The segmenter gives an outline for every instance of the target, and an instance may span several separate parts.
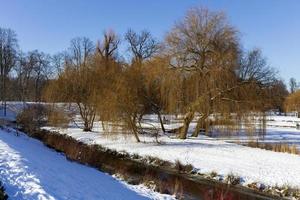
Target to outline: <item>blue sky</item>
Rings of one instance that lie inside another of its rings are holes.
[[[300,0],[154,0],[150,1],[142,0],[84,0],[0,0],[1,11],[0,14],[0,27],[4,27],[13,29],[17,32],[20,46],[24,51],[36,49],[49,53],[55,53],[67,48],[69,44],[70,39],[77,36],[86,36],[96,41],[101,36],[104,29],[112,29],[122,35],[129,27],[138,30],[147,29],[151,31],[153,35],[159,39],[162,39],[167,31],[171,28],[175,21],[180,19],[185,13],[187,9],[193,6],[201,6],[210,8],[212,10],[222,10],[227,14],[230,22],[239,29],[242,42],[247,49],[258,47],[262,49],[270,64],[277,69],[284,80],[294,77],[300,82]]]

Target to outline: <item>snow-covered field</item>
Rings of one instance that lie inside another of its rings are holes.
[[[102,146],[120,151],[125,151],[131,154],[138,154],[142,156],[149,156],[158,157],[161,159],[173,162],[178,160],[185,164],[191,164],[202,173],[209,173],[213,171],[223,176],[233,173],[243,179],[242,184],[246,184],[256,182],[271,186],[281,186],[288,185],[294,187],[300,188],[300,156],[286,153],[279,153],[255,148],[247,147],[232,143],[227,141],[246,141],[250,138],[240,135],[221,138],[212,138],[205,136],[201,136],[198,138],[189,138],[185,140],[181,140],[163,135],[159,138],[161,144],[155,143],[155,139],[145,136],[141,136],[141,143],[136,143],[134,139],[129,136],[109,135],[104,133],[98,121],[93,132],[82,132],[81,129],[74,127],[66,129],[51,129],[51,127],[45,128],[58,131],[62,134],[67,134],[80,141],[90,144],[98,144]],[[294,117],[274,116],[268,116],[267,131],[264,142],[279,142],[300,145],[300,131],[296,129],[296,124],[300,122],[299,118]],[[157,119],[153,116],[148,116],[147,123],[152,125],[159,126]],[[172,120],[165,128],[174,128],[179,126],[180,120]],[[194,124],[190,127],[193,128]]]
[[[243,133],[239,134],[225,135],[219,135],[221,136],[216,135],[213,137],[219,140],[224,141],[238,143],[246,143],[250,141],[258,141],[264,143],[268,143],[277,144],[279,143],[284,144],[295,145],[295,146],[299,151],[300,149],[300,130],[296,129],[297,128],[281,127],[276,127],[268,126],[266,132],[267,130],[266,135],[263,136],[258,134],[251,135],[251,136],[243,134]]]
[[[95,200],[121,200],[157,199],[173,199],[173,196],[159,194],[147,189],[142,186],[135,186],[129,185],[95,169],[73,162],[66,160],[65,156],[54,151],[44,146],[41,142],[23,135],[17,136],[13,133],[0,130],[0,180],[3,182],[10,199],[21,200],[78,200],[82,199]]]
[[[202,173],[209,173],[213,171],[224,176],[232,173],[242,178],[245,185],[249,183],[256,182],[271,186],[282,186],[287,185],[300,188],[300,156],[284,153],[279,153],[255,148],[247,147],[214,139],[204,136],[197,138],[191,138],[184,140],[177,139],[164,136],[160,137],[162,144],[158,144],[153,141],[153,138],[141,137],[142,143],[136,143],[131,137],[109,137],[99,132],[83,132],[79,129],[75,128],[71,128],[66,130],[60,130],[61,133],[69,135],[78,140],[90,144],[99,144],[106,147],[120,151],[125,151],[131,154],[138,154],[142,156],[151,156],[158,157],[164,160],[174,162],[177,160],[185,164],[191,164],[195,167]]]

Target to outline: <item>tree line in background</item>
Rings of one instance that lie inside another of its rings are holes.
[[[176,22],[163,41],[158,41],[147,31],[138,32],[129,29],[123,37],[112,31],[104,32],[102,39],[96,43],[87,38],[76,38],[72,40],[69,47],[64,53],[60,53],[53,56],[35,50],[27,53],[21,53],[18,49],[16,34],[8,29],[0,29],[1,101],[5,102],[9,100],[27,101],[70,102],[75,103],[84,123],[84,131],[91,131],[95,120],[101,121],[104,128],[107,122],[120,123],[133,134],[137,141],[141,141],[138,136],[144,131],[140,123],[144,115],[151,113],[157,115],[161,125],[161,131],[166,132],[163,123],[162,114],[183,114],[183,126],[177,130],[178,138],[186,139],[188,129],[192,120],[197,119],[197,124],[192,136],[197,136],[201,130],[208,132],[213,122],[208,117],[214,115],[221,120],[227,120],[236,123],[250,113],[264,113],[271,109],[283,110],[284,102],[288,92],[284,83],[278,78],[275,70],[270,67],[259,49],[245,51],[240,41],[238,30],[229,23],[224,13],[210,11],[204,8],[191,8],[180,21]],[[120,44],[128,46],[126,53],[130,52],[130,58],[126,60],[120,50]]]

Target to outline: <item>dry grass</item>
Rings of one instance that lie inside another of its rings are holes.
[[[280,152],[293,154],[300,155],[300,154],[299,150],[298,150],[296,145],[292,145],[284,143],[261,143],[257,141],[249,141],[248,143],[244,144],[243,145],[255,148],[259,148],[276,152]]]
[[[178,160],[176,160],[175,163],[174,168],[180,172],[190,173],[195,168],[190,164],[186,164],[186,165],[182,163]]]

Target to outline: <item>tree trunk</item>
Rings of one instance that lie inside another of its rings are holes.
[[[2,98],[3,106],[4,106],[3,108],[4,116],[8,115],[7,114],[7,104],[6,100],[7,102],[6,95],[6,79],[4,78],[6,78],[4,75],[2,81],[4,82],[2,83],[3,89],[2,94],[3,92],[2,96],[3,94]]]
[[[206,132],[207,130],[207,125],[206,120],[207,122],[206,118],[207,120],[207,115],[204,115],[202,116],[198,119],[196,127],[192,135],[192,137],[198,137],[199,133],[201,129],[205,129]]]
[[[5,99],[4,104],[4,116],[8,115],[7,114],[7,103]]]
[[[84,119],[84,127],[83,131],[86,132],[87,132],[91,131],[91,128],[89,123],[87,119]]]
[[[189,111],[185,116],[184,118],[184,122],[183,126],[180,131],[179,138],[182,139],[186,139],[188,131],[189,126],[191,121],[193,120],[194,116],[194,111]]]
[[[141,142],[140,141],[138,134],[138,131],[136,126],[136,122],[135,119],[132,119],[130,122],[131,128],[133,132],[135,138],[137,142]]]
[[[140,142],[140,139],[139,139],[137,130],[134,130],[134,136],[137,142]]]
[[[263,113],[262,116],[263,114],[262,119],[262,127],[261,134],[264,140],[266,133],[266,124],[267,126],[266,121],[266,114],[264,111]]]
[[[103,131],[107,131],[106,130],[105,124],[103,120],[101,120],[101,123]]]
[[[164,133],[166,132],[164,126],[161,116],[160,111],[157,111],[157,114],[160,122],[161,128]]]
[[[135,124],[135,121],[133,121],[132,123],[131,121],[132,131],[134,136],[137,142],[140,142],[140,139],[138,135],[139,134]]]
[[[138,123],[141,128],[141,121],[144,115],[144,112],[140,114],[138,118]]]

